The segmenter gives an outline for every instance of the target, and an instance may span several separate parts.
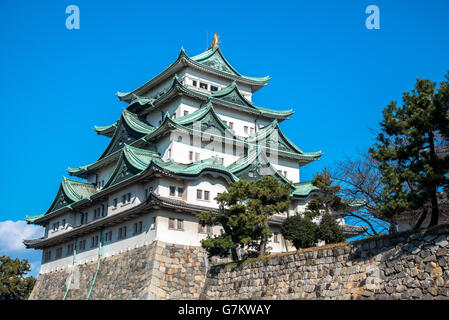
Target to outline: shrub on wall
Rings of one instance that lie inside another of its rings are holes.
[[[341,228],[335,218],[330,214],[327,213],[322,216],[317,232],[317,238],[321,240],[325,241],[326,244],[332,243],[336,243],[344,241],[345,237]]]
[[[317,236],[318,226],[308,217],[302,217],[297,215],[288,218],[285,220],[282,226],[281,232],[285,239],[292,241],[292,242],[296,249],[305,248],[314,246],[317,240]]]

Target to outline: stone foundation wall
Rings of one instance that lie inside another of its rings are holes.
[[[449,225],[412,233],[404,233],[396,235],[303,250],[288,254],[273,255],[265,259],[245,262],[239,265],[234,264],[213,267],[208,275],[206,287],[200,298],[207,299],[359,299],[449,299],[449,245],[448,241]]]
[[[449,225],[430,229],[321,247],[302,250],[296,252],[273,255],[260,260],[252,260],[239,264],[220,265],[212,267],[207,274],[203,248],[168,244],[159,241],[147,246],[136,248],[101,260],[96,281],[89,299],[288,299],[449,299]],[[40,275],[29,299],[62,299],[65,294],[71,268]],[[97,261],[75,267],[73,281],[66,299],[86,299],[97,268]]]
[[[205,282],[206,270],[202,248],[169,244],[157,241],[149,245],[129,250],[119,254],[101,259],[96,280],[91,292],[90,299],[198,299]],[[38,279],[29,299],[43,299],[62,300],[65,294],[68,282],[71,277],[71,268],[39,275]],[[97,268],[97,261],[76,266],[73,273],[72,280],[66,299],[73,299],[82,300],[86,299],[94,278]]]

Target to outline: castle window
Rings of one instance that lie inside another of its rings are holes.
[[[113,207],[116,208],[118,203],[118,199],[116,198],[114,198],[113,201]]]
[[[122,226],[124,227],[120,227],[118,231],[118,238],[119,240],[122,239],[126,238],[126,226]]]
[[[219,159],[221,163],[221,165],[224,165],[224,158],[220,157]]]
[[[62,222],[62,227],[64,228],[66,225],[66,219],[63,219]]]
[[[195,161],[199,161],[200,159],[200,154],[199,153],[195,153]]]
[[[176,230],[181,230],[182,232],[184,225],[184,221],[183,219],[169,218],[169,229]]]
[[[193,161],[193,151],[189,151],[189,161]]]
[[[234,129],[233,128],[234,123],[233,122],[229,122],[228,125],[230,129]]]
[[[169,195],[174,197],[175,195],[176,187],[174,186],[170,186],[169,189]]]
[[[199,223],[198,226],[198,232],[201,233],[206,234],[204,233],[211,234],[212,229],[210,225],[204,225],[204,226]]]
[[[57,259],[62,257],[62,247],[56,249],[56,253],[55,258]]]
[[[170,160],[172,158],[171,149],[172,148],[168,149],[168,159]]]
[[[189,113],[189,111],[185,110],[183,114],[185,115],[183,116],[187,116]]]
[[[177,219],[173,218],[169,218],[169,229],[174,229],[175,227],[175,220]]]
[[[202,190],[201,189],[197,189],[197,199],[202,199]]]
[[[88,221],[88,213],[81,213],[81,219],[80,223],[81,225],[87,223]]]
[[[178,194],[177,195],[178,197],[182,197],[184,192],[184,188],[180,187],[178,187],[177,190]]]
[[[197,81],[196,80],[192,80],[192,85],[196,87],[197,87]]]
[[[206,83],[200,82],[199,85],[200,88],[208,90],[206,89],[208,89],[208,85]]]
[[[85,250],[86,240],[83,240],[79,242],[79,249],[80,251]]]
[[[143,224],[142,221],[140,221],[135,223],[134,224],[134,233],[135,235],[138,234],[142,233],[143,228]]]
[[[49,250],[45,252],[44,257],[44,262],[47,262],[51,260],[51,251]]]
[[[251,127],[250,130],[250,134],[253,134],[254,132],[254,128]]]
[[[107,232],[105,233],[105,237],[104,238],[105,242],[111,242],[112,240],[112,231]]]
[[[131,199],[131,193],[126,193],[128,194],[124,194],[122,197],[122,205],[125,204],[130,203]]]
[[[209,200],[210,191],[206,191],[205,189],[204,194],[204,200],[210,201]]]
[[[275,232],[273,238],[274,236],[274,243],[279,243],[279,233],[277,232]]]
[[[98,235],[94,236],[91,238],[91,248],[93,248],[97,246],[98,244]]]
[[[156,229],[156,217],[153,217],[152,219],[153,221],[150,228],[152,230]]]
[[[68,245],[67,246],[67,250],[66,255],[68,256],[72,254],[74,250],[74,246],[73,243]]]
[[[211,85],[210,88],[211,91],[218,91],[218,87]]]
[[[248,126],[244,126],[244,133],[247,134],[248,132]]]
[[[287,177],[287,171],[283,171],[284,175],[283,173],[284,177],[288,178]]]

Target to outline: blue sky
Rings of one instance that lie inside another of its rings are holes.
[[[295,113],[290,120],[280,124],[285,134],[305,151],[325,151],[322,160],[304,167],[301,172],[301,180],[308,180],[321,169],[356,153],[358,148],[366,148],[372,144],[382,110],[391,100],[400,100],[402,93],[411,90],[417,77],[440,82],[449,69],[449,1],[411,1],[270,1],[181,2],[173,1],[24,1],[0,0],[0,83],[2,122],[4,142],[0,164],[3,169],[0,190],[4,200],[0,202],[1,215],[0,222],[22,220],[26,215],[43,213],[51,203],[67,167],[74,167],[94,162],[107,145],[108,139],[95,134],[92,126],[112,124],[126,105],[115,97],[116,91],[130,91],[156,75],[175,60],[182,45],[190,56],[200,53],[210,44],[214,31],[220,35],[222,53],[237,70],[248,76],[272,76],[270,84],[254,95],[255,105],[276,109],[294,109]],[[365,26],[365,8],[372,3],[380,8],[380,30],[368,30]],[[76,4],[80,10],[80,30],[68,30],[65,25],[67,5]],[[38,252],[6,249],[6,244],[0,243],[0,252],[40,261]]]

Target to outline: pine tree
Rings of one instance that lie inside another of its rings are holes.
[[[439,210],[437,195],[444,189],[448,190],[449,155],[437,155],[437,150],[449,140],[449,72],[445,79],[447,80],[440,83],[440,88],[436,92],[436,84],[427,79],[417,79],[414,90],[403,94],[403,106],[398,106],[397,102],[391,102],[383,111],[383,118],[380,124],[382,132],[377,136],[377,142],[374,147],[370,148],[370,152],[375,160],[379,161],[382,181],[386,185],[378,207],[387,218],[391,218],[400,213],[409,210],[423,209],[423,216],[418,220],[423,221],[427,213],[424,206],[430,199],[431,211],[430,226],[438,224]]]
[[[36,280],[33,276],[24,277],[30,270],[30,266],[27,260],[12,259],[12,258],[5,256],[0,256],[0,300],[16,300],[27,299],[33,288]]]
[[[215,214],[211,212],[203,212],[198,216],[199,220],[202,225],[221,225],[223,229],[223,233],[219,236],[209,237],[201,242],[203,247],[208,251],[210,256],[217,255],[225,255],[228,250],[231,250],[232,259],[235,261],[240,260],[239,251],[244,250],[257,252],[258,256],[266,255],[268,239],[272,236],[268,224],[269,218],[274,214],[284,212],[288,210],[290,203],[290,185],[281,183],[277,178],[266,176],[256,181],[250,181],[240,180],[231,184],[228,191],[220,194],[216,198],[219,205],[219,211]]]

